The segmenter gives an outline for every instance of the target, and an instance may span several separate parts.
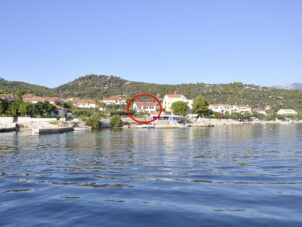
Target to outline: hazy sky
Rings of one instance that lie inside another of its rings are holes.
[[[113,75],[134,81],[165,83],[171,84],[195,82],[216,83],[227,83],[237,81],[267,86],[302,81],[302,0],[25,0],[0,0],[0,76],[8,80],[18,80],[53,87],[87,74],[98,74]]]

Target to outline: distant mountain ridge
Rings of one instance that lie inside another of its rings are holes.
[[[289,90],[295,90],[302,89],[302,83],[289,83],[291,84],[287,84],[275,86],[272,87],[275,88]]]
[[[96,75],[93,74],[80,77],[70,82],[64,84],[55,88],[49,88],[37,85],[34,85],[22,82],[8,81],[0,78],[0,93],[13,93],[18,92],[31,93],[37,95],[42,95],[68,97],[74,97],[94,99],[98,100],[108,96],[117,95],[132,96],[141,93],[147,93],[155,95],[162,99],[165,94],[171,94],[176,93],[185,95],[187,98],[192,99],[201,94],[211,103],[244,104],[248,104],[253,108],[257,108],[262,109],[271,107],[275,111],[282,108],[291,108],[302,113],[302,90],[288,90],[268,87],[264,87],[237,82],[226,84],[216,84],[194,83],[181,84],[173,85],[137,82],[126,80],[116,76]]]

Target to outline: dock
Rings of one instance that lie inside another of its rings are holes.
[[[209,124],[207,123],[205,124],[192,124],[191,127],[214,127],[214,124],[210,124],[209,122]]]

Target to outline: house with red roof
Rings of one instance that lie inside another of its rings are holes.
[[[74,106],[80,108],[88,108],[88,109],[92,108],[96,108],[96,101],[88,99],[81,99],[83,100],[79,100],[73,103]]]
[[[37,96],[30,94],[26,94],[22,96],[22,100],[25,102],[29,102],[35,104],[35,103],[48,101],[49,103],[54,105],[59,99],[59,97],[55,97],[41,96]]]
[[[252,113],[252,108],[248,105],[234,105],[233,108],[234,108],[234,112],[241,113]]]
[[[208,108],[214,112],[222,114],[222,115],[227,114],[231,114],[234,109],[232,105],[226,104],[210,104]]]
[[[251,113],[252,111],[251,107],[248,105],[238,105],[220,104],[210,104],[208,108],[214,112],[222,114],[222,115],[236,113],[242,113],[246,112]]]
[[[157,106],[155,102],[151,101],[135,101],[133,104],[133,110],[136,112],[145,112],[150,113],[156,111]]]
[[[118,105],[126,105],[127,103],[126,104],[126,99],[125,97],[117,96],[113,96],[109,97],[103,98],[103,100],[100,100],[107,105],[113,104]]]

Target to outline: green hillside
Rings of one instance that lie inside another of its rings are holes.
[[[182,94],[191,99],[203,94],[210,103],[246,104],[248,104],[254,108],[264,108],[269,105],[275,110],[282,108],[292,108],[302,113],[302,90],[287,90],[243,84],[238,82],[227,84],[215,84],[195,83],[174,85],[145,83],[141,82],[135,82],[122,79],[120,77],[100,75],[87,75],[53,89],[41,86],[21,82],[7,81],[0,78],[0,93],[14,93],[19,92],[28,93],[32,93],[36,95],[58,95],[64,97],[74,97],[98,99],[114,95],[119,95],[132,96],[141,93],[148,93],[159,96],[161,99],[165,94],[172,93]]]
[[[31,93],[37,95],[43,96],[44,95],[55,95],[56,93],[57,92],[53,89],[48,88],[43,86],[35,85],[23,82],[15,81],[8,81],[2,78],[0,78],[0,93]]]
[[[246,104],[250,105],[254,108],[265,108],[266,106],[270,106],[275,110],[282,108],[292,108],[302,113],[302,90],[286,90],[243,84],[238,82],[227,84],[206,84],[202,83],[171,85],[146,83],[129,81],[113,76],[105,76],[89,75],[80,78],[56,88],[56,91],[63,96],[73,96],[85,98],[92,98],[99,99],[103,97],[114,95],[123,95],[132,96],[139,93],[149,93],[163,98],[164,94],[171,93],[177,93],[182,94],[191,99],[196,97],[198,95],[204,95],[210,103]]]

